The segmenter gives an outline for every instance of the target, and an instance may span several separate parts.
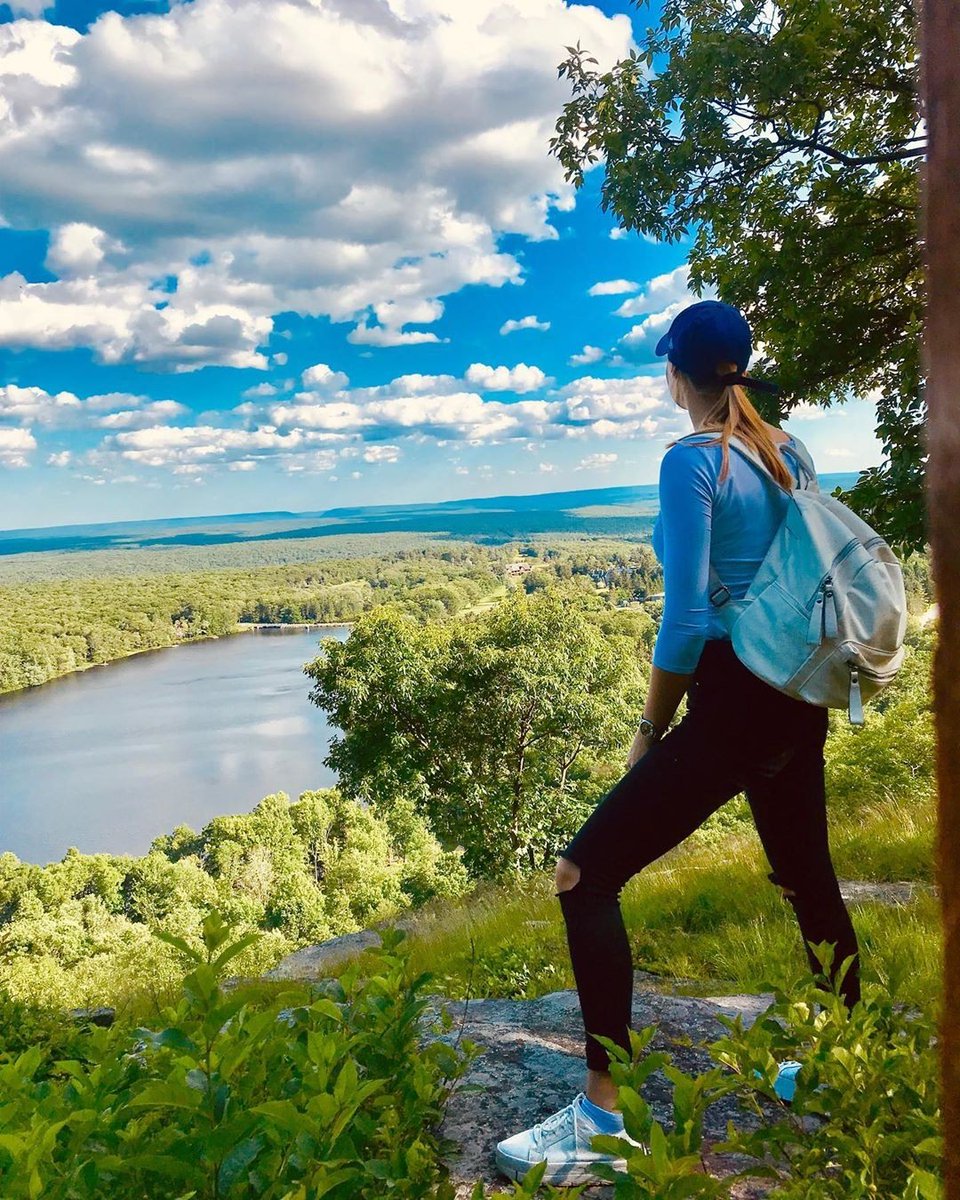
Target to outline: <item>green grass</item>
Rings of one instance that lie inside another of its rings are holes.
[[[762,990],[768,983],[788,987],[807,967],[792,908],[766,879],[767,866],[752,829],[732,833],[718,843],[692,841],[632,878],[620,900],[637,968],[664,976],[665,986],[702,994]],[[411,941],[411,967],[435,974],[432,990],[452,997],[507,996],[528,998],[575,986],[551,870],[506,886],[481,888],[465,905],[421,914],[416,935]],[[906,906],[864,902],[851,906],[861,945],[865,977],[881,981],[898,978],[903,998],[926,1008],[936,1003],[939,988],[940,924],[937,899],[924,889]],[[839,874],[844,878],[927,881],[932,870],[933,811],[928,807],[910,810],[887,801],[832,831]]]

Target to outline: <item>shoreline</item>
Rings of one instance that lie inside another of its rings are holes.
[[[96,669],[108,668],[141,655],[162,653],[180,647],[212,641],[217,641],[247,633],[290,630],[305,631],[312,629],[335,628],[352,628],[355,622],[351,620],[334,622],[257,624],[238,622],[236,628],[225,634],[209,634],[180,639],[163,646],[140,647],[101,663],[89,663],[78,666],[72,670],[53,675],[41,682],[0,692],[0,705],[8,698],[23,695]]]

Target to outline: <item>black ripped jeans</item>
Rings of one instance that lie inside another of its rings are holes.
[[[575,887],[558,893],[584,1022],[587,1067],[607,1071],[609,1055],[592,1034],[603,1034],[628,1050],[633,990],[633,963],[619,902],[621,890],[632,876],[679,843],[728,800],[745,791],[771,870],[769,880],[782,887],[796,914],[812,970],[822,970],[806,943],[829,942],[835,944],[834,970],[850,955],[856,956],[841,989],[850,1008],[860,996],[857,938],[841,895],[829,850],[825,800],[823,748],[828,726],[828,709],[791,698],[757,678],[738,660],[728,640],[708,639],[687,693],[687,712],[677,726],[651,747],[604,798],[560,854],[582,868]]]

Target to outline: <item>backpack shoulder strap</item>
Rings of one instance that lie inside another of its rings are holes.
[[[793,453],[800,466],[800,490],[815,491],[820,492],[814,465],[807,449],[798,439],[794,438],[795,447],[788,445],[784,448]],[[744,456],[754,463],[779,494],[784,495],[782,487],[753,448],[734,435],[728,441]],[[711,603],[721,608],[732,596],[720,578],[712,562],[709,565],[709,598]]]

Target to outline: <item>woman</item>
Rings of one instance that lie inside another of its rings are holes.
[[[839,889],[828,845],[823,767],[829,710],[786,696],[752,674],[737,658],[708,593],[711,560],[734,600],[745,595],[789,504],[788,491],[804,483],[796,457],[797,440],[762,420],[743,388],[774,388],[744,375],[752,351],[749,325],[736,307],[708,300],[680,311],[655,351],[667,355],[666,377],[671,396],[703,435],[672,443],[660,462],[660,512],[652,543],[664,570],[664,607],[642,719],[628,756],[626,775],[604,798],[559,856],[555,877],[585,1029],[587,1074],[584,1088],[571,1103],[546,1120],[497,1144],[498,1168],[517,1180],[535,1163],[547,1159],[544,1182],[576,1184],[594,1178],[588,1168],[599,1161],[624,1162],[589,1149],[597,1132],[625,1135],[605,1050],[593,1035],[603,1034],[628,1051],[634,968],[618,897],[631,876],[677,845],[729,799],[744,791],[772,871],[769,876],[793,906],[805,944],[833,943],[835,969],[850,955],[854,960],[840,987],[848,1007],[859,999],[859,959],[855,933]],[[754,464],[726,443],[732,434],[754,448],[784,490],[782,495]],[[666,730],[685,693],[688,711],[674,729]],[[821,969],[807,945],[811,968]]]

